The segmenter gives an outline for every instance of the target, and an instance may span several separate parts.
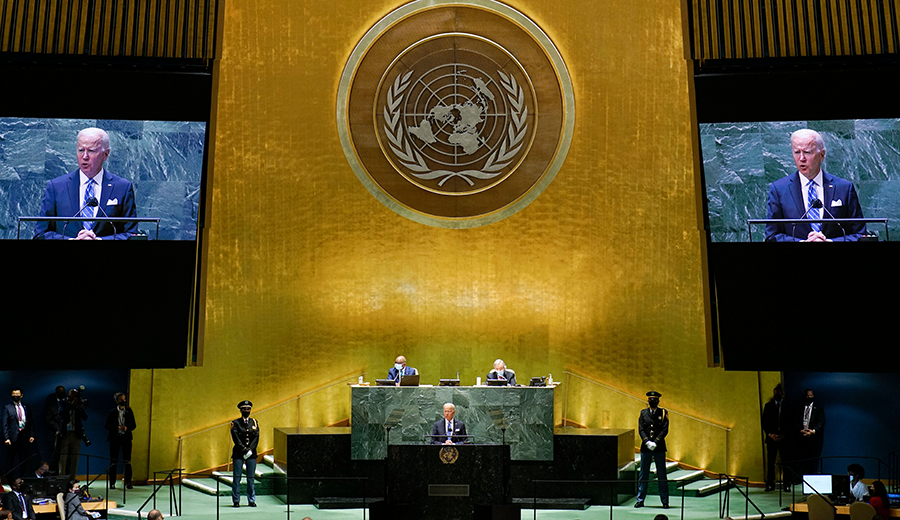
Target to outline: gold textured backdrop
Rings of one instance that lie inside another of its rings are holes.
[[[671,454],[688,463],[761,479],[758,375],[707,368],[702,247],[693,151],[689,83],[680,0],[511,1],[545,30],[564,56],[575,86],[576,128],[568,158],[553,183],[527,208],[500,223],[464,231],[429,227],[401,218],[374,199],[351,172],[338,141],[335,112],[338,78],[354,45],[377,20],[401,4],[395,1],[306,0],[244,0],[226,2],[216,110],[214,176],[208,247],[207,316],[203,367],[133,372],[132,403],[152,424],[136,432],[149,457],[138,473],[178,467],[177,437],[236,417],[238,400],[251,399],[259,409],[361,370],[370,381],[385,375],[395,356],[403,352],[429,383],[459,373],[468,385],[488,371],[494,358],[502,356],[521,378],[573,370],[637,396],[652,388],[664,393],[663,404],[731,428],[728,469],[714,439],[704,428],[673,420]],[[602,387],[572,382],[568,418],[591,427],[635,428],[638,406]],[[291,425],[299,412],[305,426],[322,426],[349,416],[349,390],[339,384],[310,404],[273,409],[260,417],[265,432],[261,448],[271,447],[270,426]],[[217,440],[185,446],[184,463],[191,471],[228,461],[227,428],[206,435]],[[557,423],[562,419],[565,384],[557,393]]]

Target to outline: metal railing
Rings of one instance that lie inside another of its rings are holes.
[[[269,414],[288,405],[296,404],[296,424],[298,428],[302,426],[303,408],[303,400],[327,390],[344,385],[348,393],[347,401],[349,417],[349,391],[348,382],[357,380],[360,375],[365,376],[366,372],[362,369],[357,369],[310,390],[293,396],[271,405],[262,407],[251,415],[254,419]],[[223,432],[231,424],[230,419],[199,430],[177,436],[178,465],[183,468],[188,465],[185,461],[186,446],[190,440],[199,436],[209,437],[204,445],[208,450],[211,446],[216,453],[230,453],[231,445],[231,438]],[[271,447],[260,446],[257,451],[265,451]],[[281,419],[279,424],[286,424],[285,420]]]
[[[749,518],[749,507],[752,506],[760,516],[761,520],[765,520],[765,515],[753,501],[749,496],[749,477],[737,476],[720,473],[718,474],[719,484],[719,518],[730,518],[730,491],[732,487],[744,496],[745,500],[745,513],[744,518]],[[743,490],[740,488],[739,481],[743,481],[745,486]],[[721,484],[724,478],[726,485]]]
[[[182,510],[179,504],[182,504],[181,495],[183,470],[182,468],[176,468],[174,469],[159,471],[154,471],[154,480],[155,484],[152,493],[136,511],[138,520],[143,519],[142,511],[152,500],[153,504],[153,509],[158,509],[157,504],[157,494],[168,482],[169,496],[169,516],[181,516]],[[178,494],[175,498],[174,479],[174,474],[178,472]],[[161,473],[166,475],[161,481],[157,478]]]
[[[571,379],[574,378],[608,390],[629,400],[639,402],[643,405],[646,405],[646,397],[632,395],[615,387],[567,369],[563,371],[567,378],[565,388],[564,407],[563,416],[565,420],[568,420],[569,389],[571,388]],[[710,427],[721,431],[724,435],[724,462],[725,468],[727,471],[729,458],[729,433],[733,429],[706,419],[674,410],[671,408],[665,407],[669,414],[687,419]]]

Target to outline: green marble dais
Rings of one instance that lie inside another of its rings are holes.
[[[468,434],[474,436],[473,442],[480,444],[500,444],[502,440],[501,425],[506,425],[505,442],[511,446],[511,460],[553,460],[553,427],[554,407],[553,388],[516,387],[510,388],[484,387],[354,387],[352,391],[351,436],[351,458],[355,460],[384,459],[386,454],[386,425],[391,415],[401,418],[390,431],[390,444],[423,444],[431,441],[425,437],[431,434],[434,422],[442,418],[443,403],[452,402],[457,408],[457,418],[465,423]]]

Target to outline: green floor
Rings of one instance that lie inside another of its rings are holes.
[[[657,514],[664,513],[671,519],[710,520],[719,518],[719,495],[714,495],[703,498],[685,498],[683,509],[680,496],[671,496],[671,509],[662,510],[657,496],[649,496],[643,509],[633,509],[634,499],[620,506],[610,507],[595,506],[583,511],[536,510],[523,510],[521,519],[560,520],[632,520],[641,519],[652,520]],[[258,508],[247,508],[245,497],[240,508],[232,508],[230,497],[218,497],[218,508],[216,498],[182,487],[181,511],[184,518],[194,520],[223,518],[288,519],[288,508],[274,496],[266,495],[257,497]],[[289,508],[291,520],[301,520],[306,517],[314,520],[351,520],[368,518],[362,509],[334,510],[319,510],[310,505],[294,505]],[[125,504],[121,504],[123,490],[110,490],[109,499],[117,501],[123,511],[111,513],[110,518],[117,520],[135,518],[134,513],[152,493],[150,486],[138,486],[128,491]],[[779,496],[777,492],[766,493],[759,489],[751,488],[750,497],[768,518],[777,513],[774,518],[787,514],[781,511],[790,501],[790,495],[783,495],[783,505],[779,505]],[[741,493],[731,490],[730,518],[744,518],[745,502]],[[167,518],[170,512],[168,487],[157,494],[157,506]],[[152,501],[144,507],[142,517],[152,508]],[[105,494],[104,490],[93,490],[94,495]],[[750,517],[758,513],[750,506]]]

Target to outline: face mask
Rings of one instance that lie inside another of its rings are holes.
[[[813,402],[814,400],[814,398],[806,397],[805,400],[806,403],[809,404]]]
[[[403,365],[398,363],[395,363],[394,367],[399,371],[403,369]]]
[[[243,418],[248,418],[250,414],[250,413],[249,409],[248,411],[243,410],[242,409],[241,414]]]
[[[647,402],[649,402],[650,407],[655,408],[658,406],[659,402],[659,400],[657,399],[651,399]]]
[[[21,401],[21,396],[12,396],[12,398],[13,402],[18,403]]]
[[[119,403],[118,401],[118,406],[124,408],[126,406],[126,402],[124,401],[120,401]]]

